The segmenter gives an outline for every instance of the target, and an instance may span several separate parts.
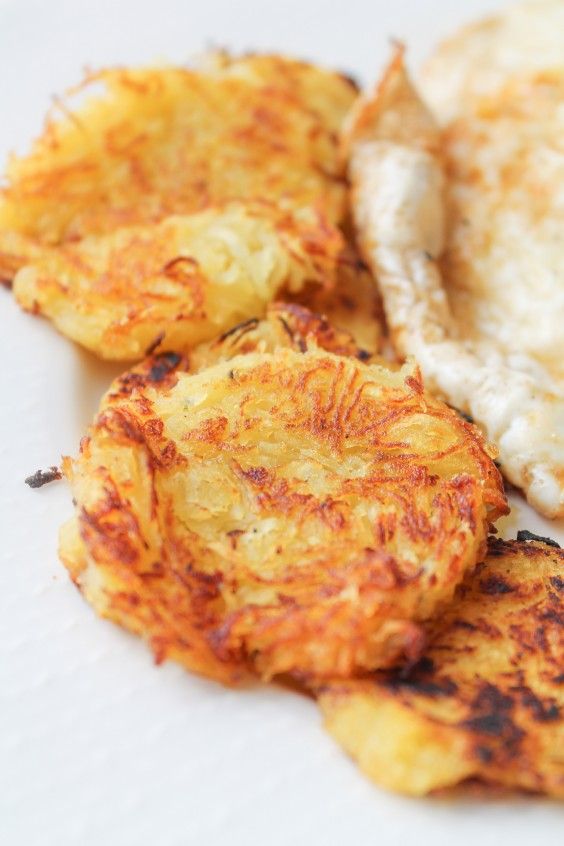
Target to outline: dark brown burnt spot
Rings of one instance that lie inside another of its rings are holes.
[[[511,549],[511,545],[502,539],[497,537],[489,536],[488,539],[488,557],[501,557],[508,553]],[[477,567],[476,573],[479,569],[483,569],[483,563]]]
[[[550,582],[553,587],[559,592],[564,591],[564,579],[558,576],[550,577]]]
[[[554,540],[548,537],[538,535],[528,530],[519,530],[517,533],[517,541],[535,541],[560,549],[560,544]]]
[[[234,326],[220,335],[219,340],[221,343],[230,337],[237,334],[242,335],[258,326],[259,322],[258,318],[250,318]]]
[[[541,613],[538,617],[543,621],[545,621],[554,625],[560,627],[564,626],[564,609],[556,608],[549,608]]]
[[[126,410],[114,408],[116,409],[109,409],[99,415],[98,424],[101,428],[104,428],[113,435],[122,435],[129,441],[141,444],[145,444],[145,438],[138,420]]]
[[[279,314],[278,319],[283,328],[284,331],[293,343],[294,339],[294,336],[292,331],[286,320],[281,316]]]
[[[59,468],[55,466],[51,466],[48,470],[38,470],[33,474],[27,477],[24,481],[30,487],[34,489],[40,488],[47,484],[62,478],[62,473]]]
[[[474,750],[475,753],[480,762],[486,764],[490,763],[493,759],[494,755],[492,750],[485,746],[477,745]]]
[[[118,378],[114,384],[114,389],[110,392],[110,397],[114,399],[123,396],[129,396],[134,389],[144,386],[147,380],[139,373],[132,372],[123,375]]]
[[[485,683],[470,704],[470,712],[472,716],[461,722],[460,726],[472,732],[494,738],[501,743],[505,754],[511,757],[517,754],[524,732],[512,719],[512,712],[515,706],[514,699],[501,691],[494,685],[489,683]]]
[[[385,686],[390,690],[401,693],[403,691],[433,698],[453,695],[457,692],[458,688],[455,682],[447,676],[442,677],[436,673],[435,665],[431,659],[424,657],[410,668],[391,672],[386,677]]]
[[[500,576],[493,576],[479,581],[479,586],[480,592],[489,595],[502,595],[515,592],[516,588],[511,585]]]
[[[544,723],[556,721],[560,718],[560,708],[552,698],[544,701],[539,698],[527,685],[519,685],[512,688],[512,692],[519,694],[522,706],[529,710],[532,716],[536,721]]]
[[[158,383],[162,381],[173,371],[177,368],[181,361],[181,356],[172,352],[168,352],[160,355],[154,359],[154,363],[152,364],[148,374],[148,378],[151,382]]]

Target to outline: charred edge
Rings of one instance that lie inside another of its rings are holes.
[[[63,475],[59,468],[52,466],[47,471],[39,470],[25,479],[25,484],[34,489],[40,488],[49,483],[61,479]]]
[[[515,591],[515,588],[502,579],[500,576],[493,576],[479,581],[479,587],[481,592],[488,595],[499,595],[511,593]]]
[[[219,340],[221,343],[233,335],[239,333],[243,334],[257,327],[259,323],[258,318],[251,318],[236,325],[220,335]]]
[[[284,318],[279,315],[278,319],[282,326],[284,330],[292,342],[294,342],[294,335],[287,322]]]
[[[357,357],[360,361],[365,362],[369,360],[372,354],[368,351],[360,348],[357,354]]]
[[[460,726],[474,733],[484,735],[501,741],[505,753],[512,757],[517,754],[520,743],[525,733],[513,720],[511,713],[515,704],[513,699],[498,689],[494,684],[485,683],[470,705],[470,712],[472,716],[461,722]]]
[[[487,551],[488,557],[503,557],[506,555],[516,551],[516,540],[506,540],[489,534],[488,539],[488,547]],[[478,566],[477,572],[479,572],[484,568],[484,563]]]
[[[456,413],[464,420],[468,423],[470,424],[474,424],[474,418],[469,414],[453,406],[451,406]]]
[[[396,692],[404,691],[431,697],[448,696],[454,695],[458,689],[456,683],[448,677],[439,678],[432,676],[435,672],[435,665],[431,659],[424,657],[410,668],[389,673],[386,678],[385,685],[389,690]]]
[[[557,721],[560,717],[560,708],[553,699],[543,702],[530,688],[524,685],[513,688],[514,691],[520,694],[523,707],[529,710],[532,716],[536,721],[544,723]]]
[[[554,576],[549,578],[552,586],[559,592],[564,590],[564,579],[558,576]]]
[[[284,318],[280,316],[278,318],[282,325],[286,333],[289,337],[293,344],[297,344],[300,352],[304,353],[307,349],[307,345],[305,341],[302,337],[297,337],[292,331],[290,327]]]
[[[564,627],[564,613],[555,608],[549,608],[548,610],[544,611],[539,615],[539,619],[560,627]],[[549,593],[549,598],[558,601],[558,596]]]
[[[181,360],[181,356],[175,353],[170,352],[161,354],[152,365],[149,371],[148,377],[151,382],[160,382],[178,366]]]
[[[540,542],[552,547],[560,549],[560,544],[556,541],[548,537],[538,535],[528,530],[519,530],[517,533],[517,541],[535,541]]]

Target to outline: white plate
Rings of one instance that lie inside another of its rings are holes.
[[[72,452],[116,368],[99,363],[67,342],[46,323],[20,313],[7,291],[0,290],[1,430],[0,711],[0,841],[7,846],[99,846],[139,846],[321,844],[434,844],[556,844],[564,822],[563,808],[535,799],[495,801],[411,801],[381,792],[367,782],[321,729],[319,714],[310,700],[271,686],[237,693],[192,677],[174,665],[155,668],[147,649],[136,639],[95,616],[70,583],[56,556],[57,527],[71,512],[70,497],[64,483],[31,492],[22,481],[33,470],[58,462],[61,454]],[[288,0],[274,5],[260,0],[162,0],[23,2],[0,0],[0,106],[2,162],[10,149],[23,150],[37,131],[52,95],[78,79],[83,65],[141,62],[162,58],[182,61],[211,43],[238,49],[273,49],[317,59],[373,81],[385,61],[389,36],[404,38],[410,48],[410,59],[416,64],[438,39],[462,21],[502,4],[491,2],[452,3],[447,0],[332,0]],[[519,500],[513,515],[504,522],[504,534],[512,536],[519,525],[564,539],[564,530],[539,519]]]

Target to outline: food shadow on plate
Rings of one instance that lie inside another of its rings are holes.
[[[133,363],[106,361],[98,358],[84,348],[74,345],[74,357],[76,368],[74,383],[72,389],[75,400],[77,434],[78,436],[76,448],[80,439],[86,432],[87,427],[91,424],[98,410],[101,399],[117,376],[131,367]]]

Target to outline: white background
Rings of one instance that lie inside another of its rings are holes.
[[[96,618],[71,584],[56,557],[57,526],[71,514],[70,496],[63,482],[33,492],[22,483],[26,475],[76,451],[79,439],[116,368],[101,364],[57,335],[47,323],[19,313],[8,292],[0,289],[0,842],[5,846],[91,846],[146,846],[291,844],[420,845],[556,844],[564,842],[564,811],[555,804],[534,799],[413,801],[382,793],[366,781],[324,733],[314,703],[273,686],[236,693],[190,676],[172,664],[156,669],[146,648],[131,636]],[[237,49],[279,50],[322,61],[372,82],[383,67],[391,35],[405,40],[415,68],[437,39],[463,21],[504,4],[447,0],[291,1],[278,4],[248,0],[85,2],[0,0],[0,155],[3,162],[10,149],[22,150],[39,128],[51,96],[79,79],[82,67],[167,59],[182,61],[211,44]],[[503,524],[507,537],[523,526],[564,538],[563,528],[544,524],[518,500],[515,511]]]

